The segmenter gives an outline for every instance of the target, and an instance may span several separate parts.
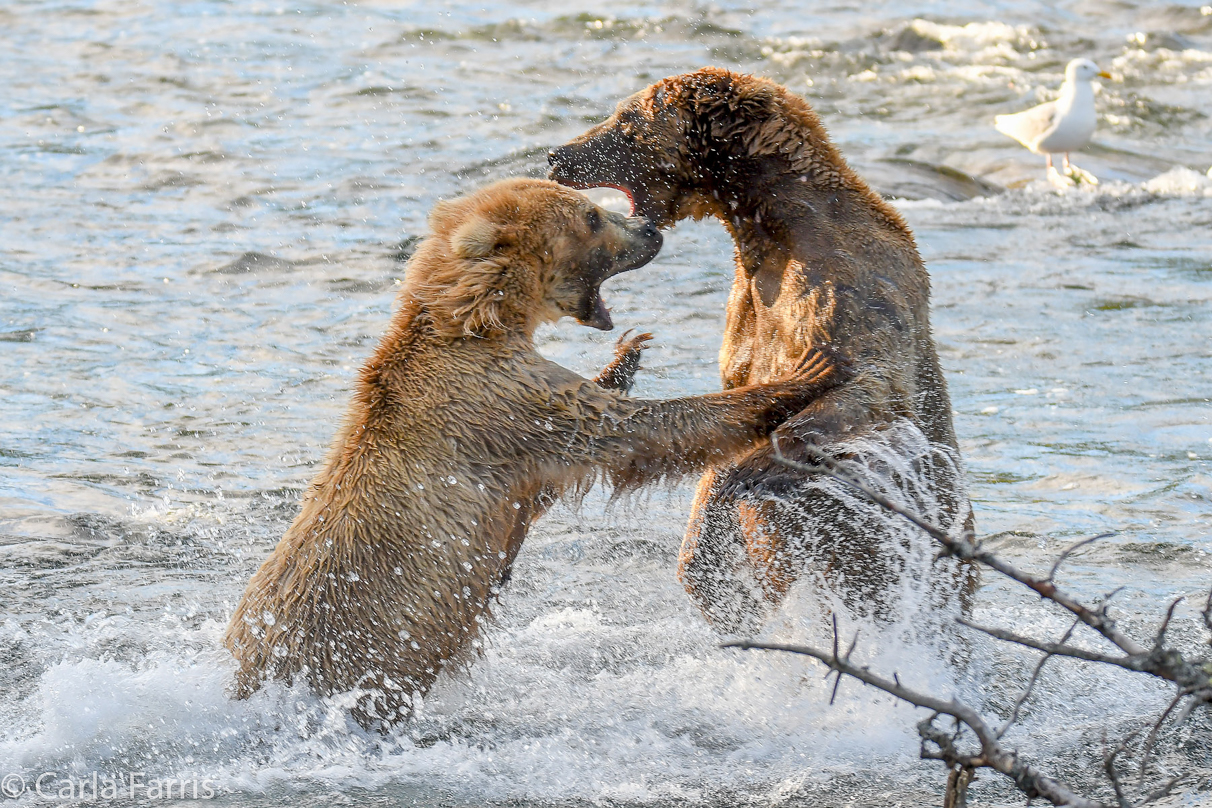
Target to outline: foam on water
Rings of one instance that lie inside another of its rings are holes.
[[[905,723],[888,720],[908,712],[879,697],[830,709],[819,669],[801,660],[721,650],[700,620],[671,604],[633,619],[589,605],[545,610],[543,603],[512,604],[509,596],[487,652],[466,674],[445,679],[426,700],[415,721],[390,738],[365,733],[348,718],[349,696],[320,700],[303,691],[270,686],[246,702],[233,702],[226,694],[235,665],[218,647],[222,626],[209,621],[192,630],[169,618],[142,622],[96,619],[67,629],[65,658],[42,671],[32,692],[6,709],[6,731],[0,735],[0,758],[31,777],[44,770],[85,777],[89,772],[141,771],[150,779],[205,777],[221,789],[264,791],[282,783],[367,788],[416,782],[470,798],[543,800],[614,799],[642,803],[710,797],[713,792],[793,790],[804,775],[822,782],[855,768],[855,759],[905,769],[904,750],[912,745]],[[949,687],[936,668],[912,652],[890,660],[904,677]],[[96,653],[128,633],[163,647],[130,659]]]
[[[1179,166],[1148,181],[1143,186],[1145,190],[1161,195],[1176,196],[1194,196],[1212,197],[1212,168],[1207,175],[1201,174],[1188,168]]]
[[[463,673],[442,678],[411,722],[387,737],[363,731],[347,716],[353,695],[319,699],[302,689],[270,685],[245,702],[227,696],[235,664],[219,647],[223,623],[209,618],[192,624],[180,614],[100,615],[43,626],[41,641],[9,621],[5,642],[53,644],[61,657],[37,675],[32,690],[5,705],[0,757],[31,779],[45,770],[85,778],[92,772],[141,772],[148,778],[204,778],[222,793],[364,789],[384,793],[419,787],[427,795],[496,803],[588,801],[644,805],[736,799],[784,801],[848,795],[863,803],[874,782],[896,788],[902,799],[926,799],[935,787],[914,756],[916,711],[847,681],[836,704],[820,667],[801,657],[723,649],[672,582],[670,550],[636,554],[628,530],[595,536],[601,500],[581,513],[559,510],[538,529],[525,548],[482,657]],[[920,576],[905,576],[899,617],[880,625],[848,614],[843,600],[808,582],[798,586],[765,633],[771,640],[829,644],[829,614],[839,615],[844,640],[859,631],[855,659],[924,691],[961,696],[997,714],[1009,694],[989,690],[1022,655],[978,643],[971,664],[957,668],[946,661],[949,639],[921,631],[932,595]],[[1106,725],[1106,715],[1128,715],[1164,704],[1166,692],[1113,671],[1083,671],[1080,679],[1046,679],[1033,702],[1040,717],[1027,717],[1013,736],[1041,755],[1070,759],[1070,773],[1080,778],[1084,759],[1073,754]],[[1059,616],[1013,608],[1015,629],[1046,636],[1064,628]],[[906,532],[905,562],[924,573],[932,567],[928,542]],[[1004,622],[1011,597],[976,611],[982,621]],[[933,453],[907,428],[868,452],[896,443]],[[653,528],[658,537],[681,510],[660,502]],[[1065,710],[1065,728],[1052,725],[1051,710]],[[900,518],[888,517],[884,530],[902,530]],[[902,454],[885,455],[898,468]]]

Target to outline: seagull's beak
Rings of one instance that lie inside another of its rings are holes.
[[[1099,71],[1096,75],[1099,77],[1107,79],[1112,79],[1112,75],[1105,71]]]

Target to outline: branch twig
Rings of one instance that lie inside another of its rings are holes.
[[[1180,688],[1177,694],[1153,725],[1145,741],[1142,753],[1139,774],[1139,782],[1143,783],[1152,748],[1156,741],[1162,725],[1174,709],[1189,693]]]
[[[952,765],[991,768],[1011,778],[1019,789],[1029,797],[1047,799],[1054,805],[1075,808],[1105,808],[1104,804],[1081,796],[1033,766],[1022,761],[1016,753],[1003,747],[993,730],[975,710],[957,701],[943,699],[918,691],[884,678],[832,653],[807,646],[773,643],[759,643],[743,640],[722,644],[726,648],[773,650],[809,656],[823,663],[839,675],[849,676],[916,706],[931,710],[937,714],[951,716],[969,728],[976,736],[981,748],[980,754],[968,756],[957,753],[949,736],[939,736],[940,731],[929,720],[925,729],[918,725],[923,738],[939,746],[940,758]]]
[[[998,731],[996,737],[1001,739],[1018,718],[1020,710],[1030,696],[1046,664],[1056,653],[1051,651],[1045,653],[1038,663],[1028,683],[1014,704],[1010,715]],[[1079,624],[1081,622],[1075,619],[1057,645],[1062,648]]]
[[[1053,581],[1062,563],[1074,552],[1084,546],[1105,538],[1109,538],[1118,535],[1112,531],[1083,539],[1069,546],[1062,552],[1053,565],[1046,580]]]
[[[1001,629],[982,626],[961,617],[958,622],[993,637],[1045,653],[1002,727],[995,732],[975,710],[955,700],[945,700],[905,687],[894,672],[892,682],[850,662],[858,634],[843,658],[840,654],[837,621],[834,616],[832,653],[805,646],[743,641],[727,643],[724,647],[782,651],[810,656],[824,663],[836,676],[833,697],[844,674],[913,705],[934,711],[934,715],[918,724],[922,758],[942,760],[952,769],[991,768],[1008,776],[1028,798],[1041,797],[1055,804],[1080,808],[1106,808],[1104,804],[1079,795],[1066,786],[1019,759],[1017,752],[1001,746],[1001,739],[1016,720],[1049,658],[1061,656],[1142,672],[1177,684],[1180,691],[1153,726],[1146,740],[1141,763],[1142,783],[1152,747],[1163,724],[1183,698],[1192,697],[1178,719],[1180,723],[1199,705],[1212,703],[1212,666],[1205,660],[1188,661],[1177,650],[1165,647],[1165,636],[1181,597],[1170,604],[1149,649],[1121,632],[1108,613],[1108,603],[1118,589],[1092,608],[1056,585],[1054,579],[1062,563],[1080,547],[1115,534],[1101,534],[1072,544],[1061,553],[1045,578],[1025,573],[980,545],[969,528],[956,536],[901,506],[859,479],[847,467],[807,441],[799,445],[816,465],[799,463],[783,456],[777,435],[771,435],[773,461],[803,473],[823,473],[860,492],[877,505],[908,520],[943,545],[941,554],[979,563],[1028,588],[1072,614],[1075,620],[1057,644],[1040,641]],[[1084,623],[1122,652],[1120,657],[1092,651],[1068,644],[1073,632]],[[1120,781],[1116,760],[1136,733],[1104,754],[1104,769],[1121,808],[1132,807]],[[978,754],[964,754],[955,747],[962,725],[973,731],[981,747]],[[1145,797],[1141,806],[1166,796],[1181,779],[1179,775]],[[948,734],[933,724],[940,715],[948,715],[958,722],[955,735]],[[1206,628],[1212,633],[1212,591],[1201,614]]]
[[[1212,700],[1212,682],[1201,666],[1187,661],[1177,651],[1158,647],[1147,649],[1120,631],[1108,613],[1106,601],[1096,609],[1088,607],[1050,580],[1026,573],[979,545],[971,531],[966,529],[957,537],[897,504],[859,479],[839,462],[809,442],[803,442],[799,445],[818,465],[810,465],[787,459],[780,450],[779,435],[771,436],[772,459],[780,465],[806,473],[824,473],[853,488],[880,506],[907,519],[939,542],[947,554],[965,560],[975,561],[1023,585],[1068,611],[1083,623],[1095,630],[1125,654],[1122,658],[1103,656],[1093,657],[1080,649],[1065,648],[1069,655],[1149,673],[1194,691],[1206,692]],[[1212,593],[1204,613],[1205,622],[1212,631]]]
[[[1138,672],[1142,669],[1129,656],[1117,657],[1090,651],[1075,646],[1041,641],[1001,629],[983,626],[961,617],[955,620],[960,624],[986,634],[997,639],[1031,648],[1055,656],[1062,656],[1087,661],[1113,665]]]

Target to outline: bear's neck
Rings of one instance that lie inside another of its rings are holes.
[[[795,256],[825,251],[862,249],[855,234],[878,233],[915,253],[915,240],[901,216],[853,172],[829,140],[815,113],[803,100],[789,96],[778,99],[764,117],[722,130],[725,136],[714,137],[711,124],[700,127],[699,161],[692,184],[697,192],[680,213],[700,218],[711,214],[723,223],[741,249],[746,270],[754,271],[768,259],[771,250]]]
[[[487,353],[498,349],[513,350],[520,344],[533,347],[534,335],[540,325],[554,319],[542,310],[542,302],[528,300],[512,301],[513,305],[499,305],[491,307],[492,317],[473,317],[477,312],[466,310],[466,299],[442,287],[432,287],[423,279],[410,276],[397,296],[397,311],[392,320],[390,328],[404,333],[410,330],[429,334],[438,341],[457,342],[468,339],[476,340]]]
[[[435,313],[425,300],[405,293],[400,296],[399,307],[375,350],[361,370],[355,388],[358,397],[372,412],[399,399],[398,393],[408,387],[410,378],[416,373],[412,364],[415,356],[436,353],[462,352],[465,346],[472,345],[475,354],[491,359],[533,352],[535,324],[528,321],[511,328],[496,329],[480,334],[468,335],[445,319],[444,312]]]
[[[799,132],[779,116],[791,133],[786,139],[768,138],[761,155],[741,151],[747,139],[734,136],[702,148],[691,208],[698,217],[713,215],[725,225],[735,242],[738,271],[730,301],[730,317],[752,329],[756,342],[767,341],[809,320],[827,323],[830,339],[848,340],[848,335],[862,334],[861,307],[838,305],[827,310],[805,309],[819,292],[823,301],[843,289],[848,299],[901,312],[901,316],[926,318],[929,282],[911,233],[899,215],[853,173],[828,142],[820,125]],[[906,302],[888,295],[906,295],[913,311],[901,311]],[[764,122],[757,125],[758,131],[769,131]]]
[[[737,244],[743,265],[751,274],[780,253],[790,257],[861,248],[855,241],[854,234],[875,230],[885,231],[915,250],[912,237],[899,217],[891,221],[883,203],[864,185],[856,187],[834,181],[822,182],[820,177],[787,161],[772,171],[770,166],[744,168],[747,158],[741,157],[729,167],[711,173],[707,178],[710,189],[698,202],[696,213],[714,216],[724,224]]]

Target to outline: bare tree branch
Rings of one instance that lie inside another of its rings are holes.
[[[895,503],[860,480],[842,464],[809,442],[802,443],[801,447],[818,465],[809,465],[788,459],[782,454],[777,434],[771,438],[774,462],[805,473],[824,473],[853,488],[887,510],[906,518],[940,543],[948,555],[977,562],[1019,583],[1068,611],[1124,652],[1125,658],[1106,657],[1090,659],[1152,674],[1195,692],[1206,692],[1212,698],[1212,681],[1201,665],[1187,661],[1177,650],[1162,648],[1147,649],[1120,631],[1108,613],[1106,603],[1097,608],[1090,608],[1048,579],[1026,573],[977,544],[971,530],[964,530],[959,536],[955,536]],[[1204,619],[1212,631],[1212,594],[1205,612]],[[1075,658],[1089,658],[1079,649],[1073,649]]]
[[[809,656],[823,663],[839,675],[850,676],[906,702],[958,720],[974,733],[981,747],[980,755],[967,756],[956,752],[950,737],[931,730],[932,721],[924,722],[928,725],[925,730],[919,725],[923,739],[939,746],[939,758],[953,765],[964,765],[976,768],[991,768],[1011,778],[1019,789],[1029,797],[1046,799],[1054,805],[1075,808],[1106,808],[1105,804],[1079,795],[1033,766],[1021,761],[1017,753],[1002,746],[994,731],[975,710],[957,701],[943,699],[911,689],[873,673],[833,653],[806,646],[745,641],[723,643],[724,648],[775,650]]]
[[[947,799],[962,802],[966,784],[950,788],[958,773],[989,767],[1011,778],[1021,793],[1073,808],[1110,808],[1105,804],[1085,797],[1018,758],[1018,752],[1001,746],[1001,739],[1018,717],[1049,659],[1057,656],[1113,666],[1176,683],[1179,692],[1153,725],[1144,743],[1140,767],[1142,785],[1151,752],[1167,719],[1184,699],[1190,699],[1175,721],[1181,724],[1195,708],[1212,703],[1212,660],[1190,660],[1165,644],[1168,629],[1181,597],[1170,604],[1149,649],[1122,632],[1108,613],[1109,601],[1122,587],[1105,596],[1100,604],[1090,607],[1055,584],[1054,579],[1064,561],[1079,548],[1114,534],[1101,534],[1072,544],[1062,552],[1044,578],[1021,571],[978,543],[970,529],[955,535],[897,504],[859,479],[849,468],[808,442],[800,446],[814,461],[812,466],[785,458],[776,435],[771,438],[774,462],[803,473],[823,473],[862,493],[879,506],[908,520],[940,543],[943,555],[981,564],[1022,585],[1069,612],[1075,619],[1058,643],[1045,642],[997,628],[985,627],[960,617],[960,623],[995,638],[1045,653],[1003,725],[995,732],[975,710],[955,700],[946,700],[905,687],[895,672],[891,681],[849,661],[858,636],[844,655],[840,656],[837,620],[834,616],[832,652],[805,646],[745,641],[727,643],[725,647],[773,650],[806,655],[823,662],[836,677],[831,704],[844,674],[916,706],[934,711],[934,715],[918,724],[922,758],[944,761],[951,771]],[[1104,752],[1103,767],[1120,808],[1147,804],[1167,795],[1183,777],[1175,777],[1137,803],[1131,803],[1120,779],[1117,760],[1138,733],[1132,733],[1112,750]],[[1084,623],[1117,648],[1121,656],[1091,651],[1069,644],[1075,630]],[[961,727],[973,731],[981,750],[969,755],[957,747]],[[933,724],[943,714],[956,720],[958,729],[952,735]],[[1201,614],[1206,628],[1212,633],[1212,591]]]
[[[1030,696],[1035,685],[1047,662],[1054,656],[1054,652],[1046,652],[1037,665],[1028,683],[1014,704],[1010,715],[997,732],[997,738],[1002,738],[1018,718],[1020,710]],[[1063,647],[1079,624],[1080,622],[1076,618],[1057,644]],[[1057,570],[1054,564],[1053,573]]]

